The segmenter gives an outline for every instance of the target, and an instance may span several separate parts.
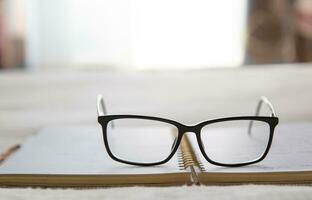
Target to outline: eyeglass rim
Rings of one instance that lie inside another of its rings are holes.
[[[229,117],[213,119],[201,122],[195,125],[189,126],[178,122],[174,120],[159,117],[140,115],[105,115],[103,116],[98,116],[98,122],[101,124],[102,128],[104,143],[107,152],[112,159],[119,162],[132,165],[143,166],[151,166],[163,164],[169,161],[177,151],[182,139],[183,135],[187,132],[191,132],[195,133],[200,150],[205,159],[210,163],[219,166],[236,167],[248,165],[256,163],[261,161],[265,158],[269,151],[273,140],[274,130],[279,121],[278,117],[272,116],[245,116]],[[157,121],[166,123],[170,124],[174,126],[178,129],[178,135],[177,140],[168,157],[161,161],[144,163],[142,162],[135,162],[126,160],[119,158],[113,154],[109,146],[109,142],[107,136],[107,126],[110,121],[118,119],[127,119],[125,118],[134,119],[141,119]],[[229,121],[236,121],[240,120],[261,121],[266,123],[270,126],[270,131],[269,140],[266,148],[262,155],[257,159],[245,162],[232,164],[226,163],[222,163],[214,161],[208,157],[205,151],[201,141],[201,129],[205,126],[215,123]]]

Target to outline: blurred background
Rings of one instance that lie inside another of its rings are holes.
[[[43,127],[65,125],[90,125],[98,127],[96,115],[96,96],[102,93],[107,105],[109,114],[135,114],[157,116],[174,120],[187,124],[192,124],[209,119],[233,116],[254,115],[255,107],[260,96],[267,96],[273,104],[281,122],[312,121],[312,110],[308,108],[312,101],[312,67],[312,11],[312,0],[220,0],[216,1],[200,0],[0,0],[0,152],[10,145],[23,140]]]
[[[251,66],[257,64],[308,62],[312,61],[312,0],[242,0],[230,1],[222,0],[216,1],[196,0],[70,0],[0,0],[0,69],[9,69],[39,70],[46,69],[145,69],[183,69]]]

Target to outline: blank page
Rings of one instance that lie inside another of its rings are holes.
[[[178,165],[178,158],[176,155],[167,163],[159,166],[147,167],[133,166],[117,162],[111,159],[108,155],[105,148],[103,140],[102,132],[100,127],[82,127],[76,126],[74,127],[66,127],[46,128],[27,140],[18,151],[9,157],[0,167],[0,174],[68,174],[73,175],[77,174],[98,175],[115,175],[156,174],[181,173],[189,173],[185,170],[181,170]],[[139,145],[141,141],[137,138],[129,137],[129,140],[135,140]],[[123,151],[131,151],[131,149],[127,149],[127,145],[125,144]],[[158,139],[163,139],[160,134]],[[160,133],[163,130],[159,128]],[[131,128],[129,128],[129,132],[131,132]],[[147,128],[145,132],[149,131]]]
[[[226,167],[216,166],[209,163],[204,158],[199,150],[196,138],[191,134],[189,138],[192,146],[195,149],[196,155],[202,164],[204,165],[205,171],[210,172],[237,172],[241,173],[248,172],[271,172],[304,171],[312,171],[312,123],[293,123],[291,124],[282,124],[277,126],[275,130],[273,141],[271,148],[268,154],[264,160],[254,164],[242,167]],[[229,128],[224,130],[229,131]],[[235,140],[231,141],[235,143]],[[223,148],[227,148],[225,145]],[[248,152],[248,149],[245,151]]]

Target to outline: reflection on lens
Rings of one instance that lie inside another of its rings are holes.
[[[178,135],[178,131],[176,127],[170,124],[162,122],[143,119],[139,119],[126,118],[122,119],[117,119],[109,122],[107,128],[107,138],[110,150],[114,156],[122,160],[139,163],[150,163],[159,162],[165,160],[170,154],[174,145],[175,140]]]
[[[232,121],[225,121],[207,125],[202,128],[201,133],[201,138],[205,153],[212,161],[217,162],[223,164],[236,164],[248,162],[258,159],[262,156],[266,149],[267,148],[270,136],[270,129],[269,125],[265,122],[259,121],[253,121],[251,131],[249,135],[248,131],[248,127],[250,123],[250,120],[236,120]]]

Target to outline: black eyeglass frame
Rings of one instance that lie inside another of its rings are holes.
[[[202,154],[207,161],[212,164],[219,166],[232,167],[236,167],[253,164],[261,161],[265,158],[269,151],[272,143],[275,128],[279,121],[278,117],[276,117],[275,112],[272,105],[266,97],[262,97],[258,103],[256,112],[256,116],[246,116],[230,117],[208,120],[192,126],[185,125],[173,120],[158,117],[137,115],[106,115],[106,109],[103,98],[100,94],[98,97],[97,109],[98,113],[98,121],[102,127],[103,137],[105,147],[108,154],[113,160],[123,163],[132,165],[141,166],[149,166],[160,165],[165,163],[169,161],[174,155],[178,149],[182,139],[183,135],[188,132],[192,132],[195,133],[199,148]],[[148,163],[142,163],[129,161],[121,159],[114,155],[111,150],[109,144],[107,134],[107,129],[108,123],[113,120],[120,119],[140,119],[157,121],[167,123],[172,125],[176,127],[178,131],[178,135],[175,142],[172,147],[171,151],[167,158],[161,161]],[[264,122],[268,124],[270,128],[270,132],[269,136],[268,143],[265,150],[262,155],[258,158],[247,162],[231,164],[226,163],[222,163],[211,160],[206,153],[201,139],[201,130],[204,126],[215,123],[229,121],[236,121],[238,120],[249,120],[250,122],[248,128],[248,134],[251,135],[252,126],[254,121],[259,121]],[[271,116],[258,116],[263,103],[267,105],[271,112]]]

